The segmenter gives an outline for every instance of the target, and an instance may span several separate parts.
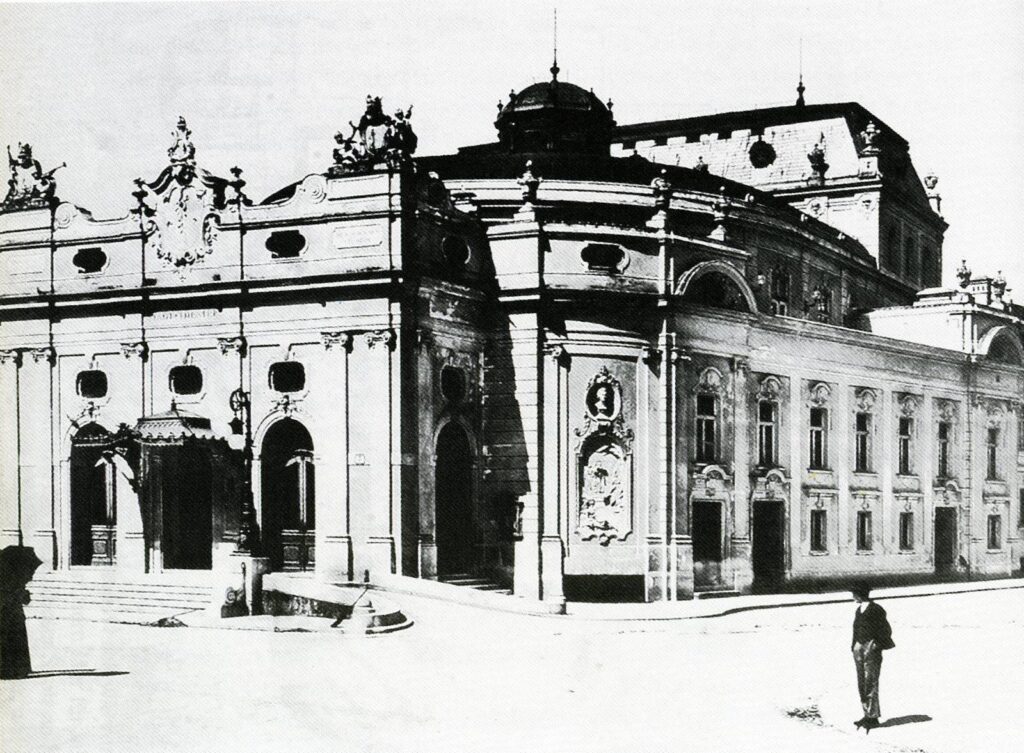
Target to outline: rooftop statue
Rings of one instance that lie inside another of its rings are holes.
[[[393,117],[385,114],[381,98],[367,95],[366,108],[357,125],[350,121],[351,132],[347,137],[340,131],[333,136],[338,147],[333,150],[334,161],[326,173],[331,177],[367,171],[378,165],[385,164],[394,169],[407,163],[415,151],[418,140],[410,123],[412,108],[396,111]]]
[[[0,209],[7,210],[42,208],[50,207],[55,198],[56,183],[52,175],[66,163],[64,163],[46,172],[42,171],[40,163],[33,156],[31,144],[19,144],[17,157],[12,156],[9,145],[7,149],[11,177],[8,182],[9,189]]]

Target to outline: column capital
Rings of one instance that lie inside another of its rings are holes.
[[[677,347],[669,348],[669,358],[671,363],[676,364],[683,364],[690,361],[691,357],[688,351],[682,348]]]
[[[569,353],[561,343],[547,343],[543,345],[543,354],[547,357],[557,366],[562,366],[567,364],[570,358]]]
[[[221,337],[217,338],[218,343],[218,347],[222,355],[226,355],[230,352],[236,352],[240,357],[246,355],[247,351],[247,341],[243,335],[228,337]]]
[[[389,329],[367,332],[364,334],[368,348],[373,349],[380,345],[391,351],[395,350],[397,343],[397,335],[394,329]]]
[[[16,367],[21,365],[22,359],[22,355],[21,351],[14,349],[5,349],[0,351],[0,365],[11,364]]]
[[[353,342],[353,336],[351,332],[343,331],[325,331],[320,333],[323,346],[326,350],[333,350],[336,346],[348,353],[352,352]]]
[[[147,360],[149,351],[148,344],[144,341],[138,341],[134,342],[126,342],[120,343],[121,354],[127,359],[133,357],[137,357],[143,361]]]
[[[39,348],[31,349],[28,351],[31,355],[33,360],[37,363],[45,361],[51,366],[55,365],[56,361],[56,351],[51,345]]]
[[[652,365],[661,361],[663,356],[663,352],[661,348],[649,345],[645,345],[641,347],[640,354],[641,359],[647,364]]]

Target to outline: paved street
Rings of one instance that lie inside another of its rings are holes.
[[[152,628],[37,619],[28,623],[36,671],[95,670],[0,683],[0,747],[5,753],[59,751],[432,751],[750,751],[836,753],[850,751],[1007,752],[1020,749],[1020,712],[1024,689],[1024,590],[886,600],[898,647],[886,654],[882,677],[882,714],[901,723],[863,735],[851,723],[860,716],[848,643],[852,604],[758,610],[724,617],[678,621],[627,622],[519,616],[403,596],[402,606],[417,622],[409,631],[373,638],[350,638],[331,633],[279,633],[191,628]]]

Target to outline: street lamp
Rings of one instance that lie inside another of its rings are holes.
[[[240,388],[231,393],[229,404],[234,416],[229,425],[233,434],[243,436],[243,482],[239,531],[236,547],[236,553],[258,556],[260,548],[259,526],[256,519],[251,480],[252,472],[253,446],[251,426],[251,405],[249,393]]]

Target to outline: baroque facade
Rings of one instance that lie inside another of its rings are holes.
[[[15,160],[0,220],[0,529],[3,543],[30,543],[52,569],[99,568],[133,575],[224,567],[233,551],[260,547],[274,570],[305,572],[327,582],[477,576],[560,610],[566,598],[683,599],[708,591],[769,590],[862,578],[897,579],[1011,576],[1024,556],[1020,441],[1024,367],[1021,311],[1007,300],[1005,280],[974,276],[962,264],[956,287],[941,287],[943,221],[934,176],[918,179],[901,136],[856,103],[795,106],[617,127],[610,104],[559,78],[556,64],[550,81],[531,85],[498,105],[498,142],[417,158],[410,109],[389,116],[375,97],[349,135],[338,133],[333,164],[255,203],[245,195],[241,169],[224,178],[201,169],[186,120],[178,120],[165,169],[152,181],[137,180],[136,209],[124,219],[100,219],[57,196],[53,170],[45,174],[26,146]]]

